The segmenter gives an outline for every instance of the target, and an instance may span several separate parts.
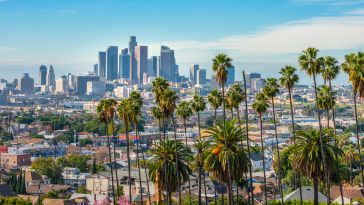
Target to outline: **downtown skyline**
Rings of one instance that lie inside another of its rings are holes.
[[[237,1],[226,3],[214,1],[209,4],[205,1],[196,2],[190,1],[174,2],[169,5],[181,8],[177,11],[168,11],[164,1],[156,1],[152,7],[151,2],[109,1],[94,1],[90,3],[65,1],[55,3],[43,1],[21,2],[17,0],[1,0],[0,5],[0,18],[0,22],[4,30],[0,39],[0,73],[6,78],[20,77],[23,72],[28,72],[33,76],[37,73],[37,69],[41,64],[54,65],[57,69],[57,77],[72,71],[76,74],[84,73],[92,69],[93,64],[98,61],[94,54],[101,50],[105,50],[107,46],[116,45],[120,48],[127,47],[129,35],[134,35],[138,37],[140,45],[148,45],[148,56],[155,56],[159,54],[160,45],[165,45],[174,50],[181,75],[189,76],[189,65],[198,64],[207,71],[208,79],[211,75],[211,57],[220,52],[225,52],[233,57],[236,68],[236,79],[241,80],[241,71],[244,67],[247,72],[257,71],[265,75],[276,72],[285,64],[297,65],[296,58],[298,53],[308,46],[314,46],[321,50],[322,55],[333,55],[341,62],[345,53],[360,51],[364,46],[364,1],[350,1],[344,2],[332,0],[319,1],[313,0],[296,0],[278,1],[273,5],[267,1],[242,3]],[[146,13],[142,19],[136,12],[129,11],[138,4],[138,11]],[[205,17],[207,13],[217,12],[220,7],[222,15],[209,15]],[[170,17],[165,19],[158,11],[165,11]],[[310,82],[308,76],[302,76],[302,83]],[[259,8],[259,12],[254,13],[247,8],[255,8]],[[94,29],[98,25],[103,25],[105,29]],[[339,77],[339,83],[347,79]],[[101,19],[109,19],[104,23]],[[310,35],[309,30],[316,35]],[[122,9],[119,13],[116,8]]]

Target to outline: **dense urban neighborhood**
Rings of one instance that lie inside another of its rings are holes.
[[[309,48],[301,53],[298,61],[300,68],[288,65],[280,70],[280,79],[264,78],[258,73],[247,73],[235,74],[233,60],[223,53],[213,59],[212,67],[213,73],[210,79],[206,79],[206,70],[196,65],[191,65],[189,78],[177,75],[175,61],[168,67],[162,64],[174,58],[172,50],[162,45],[160,56],[149,59],[138,52],[144,48],[136,45],[135,37],[131,37],[129,49],[124,49],[120,55],[120,72],[130,70],[129,77],[124,73],[110,77],[114,65],[117,71],[118,63],[110,65],[108,60],[110,53],[99,55],[99,64],[86,76],[67,75],[55,80],[53,67],[39,66],[39,84],[34,85],[34,80],[27,74],[11,83],[3,78],[1,83],[0,132],[1,141],[0,152],[0,204],[80,204],[232,204],[300,204],[305,203],[364,204],[362,151],[363,111],[364,107],[362,103],[364,79],[364,53],[347,54],[341,66],[334,57],[320,57],[317,49]],[[332,81],[339,72],[347,73],[351,85],[332,85]],[[301,69],[313,78],[313,85],[300,85],[297,69]],[[324,84],[318,85],[316,78],[324,79]],[[235,80],[235,75],[242,75],[242,81]],[[134,63],[138,75],[133,75]]]

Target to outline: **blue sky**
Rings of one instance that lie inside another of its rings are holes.
[[[77,74],[86,72],[97,59],[97,52],[104,49],[109,45],[117,45],[120,49],[127,46],[129,35],[136,35],[139,44],[150,46],[149,55],[158,55],[160,44],[165,44],[176,50],[176,57],[182,73],[187,73],[189,63],[199,63],[209,70],[211,58],[218,52],[225,52],[233,57],[238,68],[270,74],[277,73],[281,65],[288,64],[295,64],[297,54],[308,46],[317,46],[323,55],[335,55],[340,61],[345,53],[364,49],[364,0],[262,0],[258,1],[252,0],[139,0],[0,0],[0,75],[7,77],[17,77],[23,72],[35,73],[39,64],[54,64],[57,76],[71,71]]]

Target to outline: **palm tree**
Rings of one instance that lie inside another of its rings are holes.
[[[198,201],[199,199],[198,203],[201,204],[202,204],[201,197],[201,187],[202,181],[201,176],[203,172],[204,174],[204,179],[203,177],[204,183],[205,199],[205,203],[206,205],[208,204],[207,195],[205,176],[205,172],[203,169],[204,164],[204,160],[205,156],[204,156],[203,152],[207,147],[209,143],[209,141],[202,140],[200,136],[195,142],[194,145],[195,151],[196,149],[196,154],[194,159],[198,174]]]
[[[111,165],[110,171],[112,186],[112,192],[114,204],[116,204],[117,200],[115,193],[114,181],[113,172],[113,165],[112,161],[111,148],[109,130],[110,123],[113,121],[116,107],[117,103],[116,100],[112,99],[105,99],[101,100],[97,107],[97,111],[99,116],[100,121],[105,123],[107,128],[107,143],[109,154],[109,159],[110,167]]]
[[[208,94],[207,98],[210,105],[214,110],[214,119],[216,123],[217,117],[217,109],[221,106],[223,102],[222,101],[222,92],[215,88]]]
[[[187,128],[186,123],[187,119],[192,116],[192,112],[191,103],[187,101],[183,101],[177,106],[176,111],[177,116],[181,117],[183,120],[185,136],[185,145],[187,148]],[[189,198],[191,204],[191,190],[190,177],[188,180],[188,184]]]
[[[342,151],[337,147],[333,143],[334,139],[332,133],[328,130],[325,129],[321,131],[311,128],[306,130],[301,130],[297,132],[296,140],[296,144],[291,147],[292,151],[292,159],[293,165],[300,173],[309,178],[313,180],[314,188],[314,205],[318,205],[318,187],[319,181],[325,182],[325,177],[321,177],[328,173],[331,174],[334,170],[336,165],[335,164],[337,161],[337,156],[342,156]],[[324,161],[322,156],[325,156],[331,163],[324,165]],[[321,138],[323,134],[325,137]],[[321,153],[324,152],[324,155]]]
[[[358,114],[357,111],[357,96],[358,94],[360,98],[364,96],[364,78],[363,80],[364,73],[363,69],[362,69],[364,65],[364,53],[360,52],[358,54],[352,53],[345,56],[345,61],[341,66],[344,71],[349,75],[349,80],[352,84],[353,93],[354,105],[354,111],[355,115],[356,127],[357,147],[359,156],[361,156],[361,148],[359,134]],[[362,170],[362,159],[363,158],[359,157],[359,169]],[[363,171],[361,171],[362,184],[364,187],[364,176]]]
[[[133,106],[130,99],[128,98],[121,100],[117,109],[119,117],[124,123],[125,125],[125,130],[127,149],[128,171],[128,175],[129,195],[129,200],[130,204],[132,201],[132,197],[131,192],[132,194],[131,183],[131,167],[130,152],[130,148],[129,127],[132,122],[133,124],[133,119],[131,119],[132,113],[134,108],[131,106]]]
[[[240,84],[234,83],[229,89],[227,93],[227,98],[230,103],[232,108],[236,111],[239,124],[241,122],[240,120],[239,107],[240,105],[243,101],[245,97],[245,94]]]
[[[351,144],[349,145],[344,147],[343,152],[344,150],[344,157],[347,164],[349,164],[349,171],[350,175],[349,180],[351,186],[353,185],[353,181],[352,166],[353,162],[357,156],[355,148]]]
[[[194,95],[191,103],[191,107],[193,111],[197,113],[198,121],[199,138],[200,137],[201,137],[200,115],[200,112],[204,111],[206,108],[206,103],[203,97],[199,95]],[[203,164],[203,157],[200,158],[200,163],[198,163],[198,196],[199,204],[201,204],[201,197],[202,181],[201,177]],[[205,194],[205,203],[207,203],[207,196],[206,189],[206,185],[204,182]],[[202,155],[201,153],[197,153],[197,155]],[[197,152],[203,150],[198,150],[197,148]],[[204,177],[205,179],[205,175],[204,173]]]
[[[176,128],[174,116],[174,112],[176,108],[176,102],[179,98],[177,95],[176,91],[169,89],[165,89],[161,97],[160,106],[162,112],[164,117],[166,118],[171,117],[172,123],[173,124],[174,136],[175,143],[177,143]],[[180,180],[179,178],[178,180],[179,174],[179,165],[176,160],[175,166],[176,166],[177,175],[176,173],[177,181],[179,184]],[[181,204],[181,196],[180,183],[178,186],[178,204]],[[177,150],[177,146],[175,146],[176,150],[175,150],[177,155],[178,154]],[[176,158],[177,161],[178,157],[178,155]],[[171,200],[171,198],[168,199]]]
[[[168,82],[162,77],[157,77],[152,83],[152,92],[154,93],[156,100],[157,104],[159,104],[161,100],[161,96],[163,95],[165,88],[166,90],[169,86]]]
[[[258,93],[256,96],[256,101],[252,104],[253,108],[259,116],[260,130],[261,146],[261,150],[263,163],[263,167],[264,185],[264,200],[265,198],[264,204],[266,204],[268,203],[267,198],[267,189],[266,182],[265,163],[264,149],[263,132],[263,122],[262,115],[267,109],[269,105],[268,104],[268,100],[264,93]]]
[[[274,78],[267,78],[266,84],[263,89],[263,93],[269,98],[271,99],[271,101],[273,112],[273,119],[275,130],[276,148],[278,160],[279,174],[278,172],[279,178],[278,176],[280,194],[281,196],[281,202],[283,205],[283,196],[282,177],[281,170],[280,157],[280,153],[278,143],[277,125],[276,121],[275,108],[274,99],[279,92],[279,87],[278,80]]]
[[[223,125],[225,126],[226,117],[225,106],[225,85],[228,73],[227,68],[232,67],[232,59],[226,55],[224,54],[218,54],[213,60],[212,70],[216,73],[216,79],[219,84],[220,84],[222,90],[222,94],[223,102],[222,100],[223,106],[223,121],[224,121]],[[227,164],[227,169],[228,179],[226,185],[227,183],[228,193],[228,205],[229,205],[233,204],[232,193],[232,184],[231,182],[232,172],[228,156],[226,156]],[[227,150],[227,142],[225,138],[225,147]],[[225,131],[224,134],[225,136]]]
[[[157,190],[157,204],[161,204],[161,191],[165,191],[169,195],[168,198],[171,198],[171,194],[179,189],[179,185],[188,181],[189,176],[192,172],[190,168],[189,163],[193,158],[191,150],[187,147],[184,146],[182,142],[175,141],[171,140],[167,140],[154,145],[151,151],[153,156],[148,162],[149,172],[150,179],[156,184]],[[178,165],[178,172],[176,169],[176,162]],[[160,176],[168,176],[166,178]]]
[[[319,88],[318,89],[318,103],[319,109],[322,109],[326,111],[327,115],[327,129],[331,128],[329,124],[330,118],[329,110],[335,105],[335,98],[330,91],[330,90],[329,86],[326,86],[324,85]]]
[[[245,126],[246,136],[246,140],[248,155],[249,162],[251,162],[250,144],[249,141],[249,126],[248,107],[248,98],[247,87],[245,71],[243,71],[244,90],[245,96],[245,100],[244,98],[245,104]],[[249,163],[249,173],[250,183],[248,183],[250,187],[251,193],[250,192],[251,198],[251,204],[254,204],[254,195],[252,187],[253,184],[252,169],[251,163]]]
[[[281,86],[285,87],[287,90],[289,94],[290,111],[291,115],[291,125],[292,127],[293,141],[295,145],[295,138],[296,140],[295,133],[295,128],[294,115],[292,97],[292,93],[294,85],[299,81],[299,77],[296,73],[296,68],[292,66],[288,65],[287,65],[283,68],[281,68],[280,75],[281,73],[281,78],[279,79]],[[295,173],[294,175],[295,177],[295,188],[297,187],[296,184],[298,181],[299,185],[300,203],[301,205],[303,204],[302,193],[302,188],[300,184],[301,184],[300,175]]]
[[[142,186],[142,180],[140,168],[139,152],[140,138],[138,127],[138,117],[141,116],[141,109],[143,105],[143,100],[139,92],[137,91],[132,91],[130,95],[131,105],[132,105],[131,114],[131,119],[134,123],[134,126],[136,131],[136,135],[138,139],[138,142],[136,143],[137,163],[138,170],[139,176],[139,181],[140,193],[141,201],[143,201]],[[149,181],[146,168],[144,165],[145,176],[146,178],[148,197],[150,203],[151,203],[151,199],[149,185]],[[144,153],[142,148],[141,147],[142,157],[143,161],[145,161]]]
[[[322,144],[322,134],[321,115],[319,109],[318,94],[316,78],[317,76],[321,71],[323,62],[322,63],[322,58],[318,58],[317,55],[319,51],[318,49],[311,47],[310,47],[305,50],[302,53],[299,57],[298,61],[300,65],[302,70],[306,72],[309,76],[313,78],[316,106],[316,110],[318,118],[319,126],[320,137],[321,141],[321,146]],[[329,181],[329,177],[327,172],[325,175],[325,179],[324,184],[326,184],[328,193],[328,196],[330,192]],[[322,156],[324,169],[324,171],[327,164],[327,162],[324,153],[323,147],[321,147]],[[327,197],[328,201],[328,204],[330,205],[331,203],[330,197]]]
[[[243,177],[248,170],[248,164],[250,163],[245,150],[240,146],[241,138],[243,138],[245,131],[240,126],[236,126],[236,120],[229,120],[225,122],[225,126],[223,121],[217,121],[216,125],[209,128],[206,130],[207,137],[212,138],[208,145],[208,148],[204,150],[205,160],[205,169],[210,173],[212,177],[216,178],[219,182],[227,185],[231,179],[229,175],[228,162],[232,162],[231,165],[234,171],[232,174],[232,180],[237,181]],[[232,194],[232,190],[228,189],[228,196]]]

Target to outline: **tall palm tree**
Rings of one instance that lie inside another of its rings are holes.
[[[141,139],[139,134],[138,125],[138,119],[141,115],[141,111],[143,104],[143,100],[139,92],[137,91],[132,91],[130,95],[131,105],[132,103],[131,115],[131,119],[134,123],[137,139],[138,140],[136,144],[137,162],[138,171],[139,175],[139,181],[140,193],[141,201],[143,201],[142,186],[142,180],[140,168],[139,152],[139,148]],[[144,168],[146,180],[147,189],[149,202],[151,203],[151,199],[149,185],[149,181],[147,171],[145,165]],[[142,158],[144,162],[145,161],[144,152],[142,148],[140,148],[142,154]]]
[[[200,115],[200,112],[204,111],[206,108],[206,103],[203,97],[199,95],[194,95],[191,103],[191,107],[193,111],[197,113],[198,121],[199,138],[200,137],[201,137]],[[198,163],[198,196],[199,204],[201,204],[201,197],[202,181],[201,177],[202,173],[203,163],[203,157],[200,158],[200,163]],[[204,182],[205,194],[205,203],[207,203],[207,196],[206,189],[206,185]],[[202,156],[201,152],[196,154]],[[197,151],[203,151],[198,149],[197,149]],[[205,175],[203,172],[204,177],[205,179]]]
[[[188,119],[192,116],[193,112],[192,113],[191,103],[188,101],[183,101],[177,106],[176,110],[176,114],[181,118],[182,118],[184,126],[185,138],[185,146],[187,147],[188,144],[187,139],[187,128],[186,123],[187,119]],[[189,197],[190,204],[191,202],[191,189],[190,178],[188,180],[188,184]]]
[[[281,170],[280,157],[280,153],[278,143],[277,123],[276,122],[275,107],[274,98],[276,97],[279,92],[279,87],[278,80],[274,78],[267,78],[266,84],[263,88],[263,92],[271,101],[273,112],[273,119],[275,130],[276,149],[277,153],[278,163],[279,170],[278,175],[279,188],[281,197],[281,202],[283,205],[283,196],[282,177]]]
[[[162,112],[164,117],[167,118],[171,118],[173,126],[175,143],[177,143],[176,128],[174,116],[174,112],[176,108],[176,103],[179,98],[177,95],[176,91],[169,89],[165,89],[161,97],[160,106]],[[177,177],[177,182],[180,183],[179,174],[179,165],[176,160],[175,164],[177,173],[176,175]],[[182,184],[179,184],[177,189],[178,193],[178,204],[181,204],[181,194],[180,185]],[[176,150],[176,155],[178,154],[177,150],[177,146],[175,146]],[[177,155],[176,159],[177,161],[178,157]],[[168,199],[171,200],[171,198]]]
[[[248,106],[248,98],[247,87],[245,71],[243,71],[244,90],[245,96],[245,100],[244,98],[245,104],[245,124],[246,138],[247,150],[248,154],[248,158],[249,162],[251,162],[250,144],[249,141],[249,125]],[[251,198],[251,204],[254,204],[254,200],[253,185],[252,168],[251,163],[249,163],[249,167],[248,165],[249,170],[249,174],[250,182],[248,187],[249,187],[251,194],[250,192]]]
[[[159,104],[161,100],[161,96],[163,95],[165,88],[166,90],[169,86],[168,82],[162,77],[157,77],[152,83],[152,92],[154,93],[156,100],[157,104]]]
[[[295,136],[295,126],[294,115],[292,97],[293,88],[296,83],[298,83],[299,79],[298,75],[296,73],[296,68],[292,66],[288,65],[286,65],[283,69],[282,67],[280,72],[281,76],[279,80],[281,85],[281,86],[285,87],[288,92],[289,96],[290,109],[291,117],[291,125],[292,127],[293,141],[295,145],[296,134]],[[295,179],[295,189],[297,186],[296,187],[297,181],[299,185],[300,203],[301,205],[303,204],[302,193],[302,189],[301,184],[300,175],[295,173],[294,175]]]
[[[355,159],[357,155],[356,153],[356,149],[351,144],[349,145],[344,147],[343,152],[344,150],[344,157],[347,164],[349,164],[349,173],[350,173],[349,177],[349,181],[351,186],[353,185],[353,181],[352,166],[353,162]]]
[[[239,124],[241,122],[240,118],[239,109],[240,104],[242,103],[245,97],[245,93],[242,88],[240,84],[236,83],[229,88],[229,89],[227,93],[227,97],[229,102],[231,103],[231,107],[236,111]]]
[[[313,47],[309,47],[301,53],[298,59],[298,62],[302,70],[311,77],[313,78],[315,96],[316,106],[316,110],[318,118],[319,126],[319,130],[321,142],[322,146],[322,132],[321,115],[319,109],[318,94],[316,76],[321,72],[323,63],[321,58],[318,58],[317,53],[318,55],[319,50]],[[328,173],[325,174],[325,179],[324,183],[325,183],[327,188],[328,194],[330,193],[329,180]],[[322,147],[321,147],[321,151],[322,157],[324,163],[323,164],[324,168],[326,167],[327,163],[325,156],[325,153]],[[330,197],[327,197],[328,201],[328,204],[330,205],[331,203]]]
[[[335,104],[335,98],[330,91],[330,90],[329,86],[326,86],[324,85],[319,88],[318,89],[318,103],[319,109],[325,110],[327,115],[327,129],[331,128],[330,127],[329,120],[330,122],[330,111],[329,111]]]
[[[364,64],[364,53],[360,52],[358,53],[352,53],[345,56],[345,61],[341,66],[344,71],[349,75],[349,81],[351,82],[353,91],[354,107],[355,118],[356,124],[356,129],[357,147],[359,156],[361,156],[361,148],[359,134],[358,114],[357,111],[357,96],[358,94],[360,98],[364,96],[364,72],[362,68],[363,68]],[[359,157],[359,169],[362,170],[362,159],[363,158]],[[364,187],[364,176],[363,171],[361,171],[362,184]]]
[[[175,141],[171,140],[167,140],[154,145],[151,151],[153,157],[148,161],[149,173],[150,179],[156,184],[157,190],[157,204],[161,204],[161,192],[164,191],[169,195],[168,198],[172,198],[171,197],[172,192],[178,191],[180,183],[188,182],[189,176],[192,172],[190,168],[189,164],[193,157],[190,148],[184,146],[182,142]],[[177,162],[179,171],[176,170],[176,164]],[[166,178],[161,176],[168,176]]]
[[[127,148],[127,152],[128,170],[128,175],[129,195],[129,200],[130,204],[132,202],[132,198],[131,193],[132,193],[131,180],[131,167],[130,152],[130,148],[129,127],[133,121],[131,118],[132,114],[132,110],[133,108],[131,102],[132,101],[128,98],[121,100],[117,109],[118,114],[120,119],[124,122],[125,126],[125,131]]]
[[[113,121],[114,117],[115,111],[117,104],[116,100],[112,99],[105,99],[101,100],[97,107],[97,111],[99,116],[100,121],[105,123],[107,128],[107,143],[109,154],[109,159],[110,167],[111,165],[110,171],[112,186],[112,192],[114,204],[116,204],[117,200],[117,198],[115,194],[113,167],[111,151],[110,134],[109,129],[108,129],[111,124],[109,124]]]
[[[223,106],[223,125],[225,126],[226,117],[225,106],[225,86],[228,73],[227,69],[232,66],[232,59],[225,54],[218,54],[213,60],[212,70],[216,73],[216,79],[217,81],[220,85],[222,90]],[[232,182],[231,176],[232,178],[232,172],[229,159],[226,155],[227,166],[227,170],[228,178],[226,185],[227,183],[228,195],[228,205],[229,205],[233,204],[232,191],[232,185],[231,180]],[[227,142],[225,137],[225,147],[227,150]],[[225,136],[225,131],[224,134]]]
[[[342,151],[337,147],[333,143],[334,139],[332,133],[328,130],[325,129],[320,131],[312,128],[305,130],[301,130],[297,132],[296,141],[296,145],[290,148],[292,152],[292,156],[293,165],[300,173],[309,178],[313,179],[314,187],[314,205],[318,205],[318,187],[319,181],[325,182],[325,173],[332,173],[334,170],[336,165],[335,164],[337,161],[337,156],[342,156]],[[325,156],[331,163],[324,165],[324,161],[322,156]],[[323,151],[325,155],[321,155]],[[324,138],[321,136],[324,135]]]
[[[208,145],[208,148],[204,150],[205,160],[205,169],[210,173],[212,177],[216,178],[219,182],[227,185],[231,179],[228,173],[228,161],[232,162],[231,165],[234,171],[232,174],[232,180],[237,181],[244,176],[244,175],[248,170],[248,164],[250,163],[245,150],[240,146],[241,138],[244,136],[245,130],[239,126],[236,126],[236,120],[229,120],[225,122],[225,126],[223,121],[217,121],[216,125],[209,128],[206,130],[207,137],[212,138]],[[232,195],[231,190],[227,188],[228,194]],[[230,160],[226,160],[227,157]]]
[[[214,110],[214,119],[216,123],[217,117],[217,109],[221,106],[223,102],[222,101],[222,95],[221,91],[215,88],[208,94],[207,98],[210,105]]]
[[[262,117],[263,113],[265,113],[269,105],[268,104],[268,100],[264,93],[258,93],[256,96],[256,101],[252,104],[253,108],[259,116],[260,130],[261,145],[261,149],[263,164],[263,168],[264,186],[264,204],[268,204],[267,195],[266,176],[265,169],[265,161],[264,150],[263,131],[263,121]]]

